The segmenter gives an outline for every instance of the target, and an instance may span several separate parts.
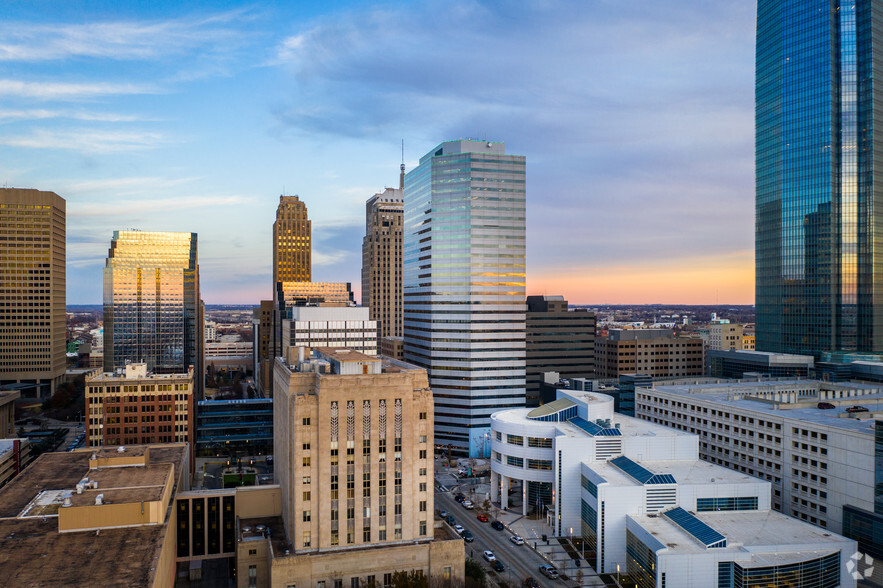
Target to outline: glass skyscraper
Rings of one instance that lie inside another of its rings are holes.
[[[883,176],[875,176],[874,167],[883,165],[883,145],[876,147],[883,135],[883,53],[879,27],[883,19],[883,3],[867,0],[758,0],[756,62],[756,346],[757,350],[819,355],[827,351],[883,352],[883,193]]]
[[[506,154],[504,143],[464,140],[443,142],[420,159],[419,166],[406,175],[404,189],[403,288],[404,292],[404,359],[427,369],[435,403],[435,437],[437,445],[450,445],[453,453],[487,457],[490,450],[490,414],[502,409],[525,406],[525,157]]]
[[[146,362],[148,370],[163,373],[182,373],[194,366],[197,389],[201,389],[203,336],[197,255],[197,235],[193,233],[130,231],[114,231],[104,273],[104,371],[109,372],[125,366],[126,362]]]

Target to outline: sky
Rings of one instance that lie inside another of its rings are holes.
[[[6,0],[0,27],[0,186],[53,190],[67,201],[67,304],[96,304],[102,301],[102,271],[114,229],[198,232],[202,295],[207,304],[255,304],[271,297],[272,225],[280,194],[297,194],[306,202],[313,227],[313,281],[350,281],[359,292],[365,200],[388,186],[396,187],[402,157],[408,171],[439,142],[463,137],[506,142],[506,152],[527,156],[527,294],[562,294],[573,304],[752,304],[754,300],[754,3],[736,0],[672,3],[655,0],[375,2],[353,1],[171,2]]]

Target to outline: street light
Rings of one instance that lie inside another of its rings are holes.
[[[620,583],[620,564],[617,564],[617,585],[621,584]]]

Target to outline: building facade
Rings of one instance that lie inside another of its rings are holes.
[[[192,367],[187,374],[165,374],[149,373],[146,364],[128,364],[122,373],[95,372],[86,378],[86,446],[93,447],[159,443],[188,443],[193,450],[195,439],[195,428],[194,373]]]
[[[584,309],[569,310],[567,301],[561,296],[528,296],[526,322],[526,406],[537,406],[541,403],[540,394],[540,383],[544,372],[557,372],[560,378],[594,378],[595,314]]]
[[[464,556],[462,541],[434,542],[434,480],[432,397],[425,371],[405,363],[375,358],[351,350],[321,348],[292,365],[278,358],[275,365],[274,430],[275,475],[282,489],[282,516],[292,549],[292,559],[286,564],[288,581],[310,586],[330,583],[335,574],[369,576],[368,584],[385,585],[393,572],[402,568],[405,554],[432,579],[460,577]]]
[[[837,3],[760,0],[757,5],[756,63],[756,342],[757,350],[818,356],[825,351],[883,352],[883,277],[875,256],[883,243],[883,184],[875,174],[881,139],[876,129],[883,102],[879,53],[883,37],[877,24],[883,16],[883,7],[871,0],[853,0]]]
[[[402,234],[404,169],[402,171],[399,189],[388,188],[382,193],[375,194],[366,202],[366,234],[363,240],[362,251],[362,305],[370,308],[371,318],[378,323],[380,337],[402,337]]]
[[[682,588],[731,588],[735,586],[856,586],[849,567],[857,543],[771,510],[770,483],[699,459],[699,436],[613,413],[613,398],[603,394],[560,390],[558,399],[539,408],[501,411],[492,415],[491,499],[507,509],[512,488],[521,489],[522,515],[539,509],[557,537],[580,534],[584,556],[599,574],[621,572],[640,588],[675,586]],[[770,583],[740,583],[739,578],[770,578]],[[824,582],[813,583],[818,577],[824,570]]]
[[[843,532],[843,512],[846,505],[875,512],[875,455],[874,416],[883,411],[883,388],[865,384],[838,384],[801,380],[765,383],[755,382],[725,382],[720,384],[661,386],[636,390],[636,416],[652,423],[664,424],[700,436],[700,458],[736,471],[768,480],[773,486],[773,509],[838,533]],[[866,407],[868,412],[849,412],[852,406]]]
[[[197,237],[196,233],[158,232],[128,230],[114,232],[104,271],[104,372],[110,372],[125,367],[127,363],[146,363],[148,371],[162,373],[186,373],[193,365],[197,388],[201,391],[204,341],[197,252]]]
[[[725,322],[712,322],[708,327],[708,334],[705,340],[707,350],[731,350],[729,349],[741,350],[744,348],[743,337],[743,326],[740,324]]]
[[[289,309],[290,317],[282,320],[282,342],[281,357],[290,358],[294,349],[301,347],[338,347],[351,349],[375,357],[378,350],[377,334],[378,324],[369,318],[369,309],[364,307],[312,306],[297,306]]]
[[[525,157],[506,154],[504,143],[459,140],[442,143],[420,159],[419,166],[406,175],[404,191],[404,359],[427,369],[435,396],[435,443],[450,447],[454,453],[487,456],[491,413],[499,409],[525,406]]]
[[[30,189],[0,188],[0,317],[0,385],[14,383],[37,384],[42,398],[50,397],[63,376],[65,368],[66,308],[66,201],[54,193]]]
[[[595,337],[595,370],[598,378],[617,378],[622,374],[638,373],[655,377],[678,377],[704,374],[704,344],[701,338],[697,336],[686,337],[676,336],[668,329],[609,329],[608,336]]]
[[[280,282],[309,282],[311,278],[311,222],[308,218],[306,205],[296,196],[280,196],[280,200],[276,214],[276,219],[273,225],[273,281],[274,285]]]

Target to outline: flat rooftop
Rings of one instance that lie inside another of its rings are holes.
[[[496,411],[492,417],[501,422],[521,425],[535,429],[544,426],[550,429],[554,427],[558,434],[573,437],[583,437],[588,438],[593,437],[587,431],[566,421],[540,421],[528,418],[528,413],[535,409],[525,408]],[[691,433],[682,431],[653,423],[637,418],[615,413],[610,420],[612,428],[617,425],[623,437],[642,437],[647,436],[670,437],[696,436]]]
[[[696,400],[710,401],[723,407],[752,411],[764,415],[809,422],[820,425],[873,435],[874,431],[874,413],[883,413],[883,393],[878,385],[855,383],[848,383],[848,388],[867,391],[866,395],[844,398],[820,400],[835,405],[834,409],[821,409],[817,407],[818,398],[805,398],[796,404],[737,395],[749,394],[752,389],[763,389],[763,385],[756,382],[734,382],[725,384],[701,385],[664,385],[654,387],[655,391],[673,394]],[[770,385],[770,389],[780,390],[795,389],[819,383],[795,380],[793,381],[776,381]],[[857,413],[847,413],[846,408],[859,405],[868,408],[869,412]]]
[[[156,500],[161,497],[162,486],[173,468],[176,476],[181,475],[188,453],[187,444],[150,445],[150,460],[147,466],[104,467],[90,470],[90,459],[96,452],[90,448],[73,452],[43,454],[0,490],[0,565],[6,586],[45,586],[77,584],[91,586],[151,586],[168,523],[156,525],[59,533],[57,511],[64,496],[69,495],[74,506],[93,504],[98,493],[104,494],[105,502],[120,503]],[[124,454],[111,450],[98,451],[99,456],[117,456],[136,457],[144,454],[144,446],[127,446]],[[76,494],[76,485],[87,477],[99,487]]]
[[[381,361],[378,357],[364,354],[358,351],[346,348],[315,347],[314,350],[326,359],[333,359],[339,362],[354,362]]]
[[[727,548],[708,549],[695,538],[661,513],[655,516],[647,515],[628,515],[631,519],[653,535],[659,541],[675,552],[704,553],[711,551],[718,553],[751,552],[751,560],[740,562],[743,567],[751,567],[788,564],[826,555],[840,548],[847,539],[824,529],[773,511],[735,511],[725,512],[691,513],[701,521],[727,538]]]
[[[633,460],[641,466],[654,474],[671,474],[679,485],[730,484],[743,484],[752,482],[760,484],[770,484],[758,478],[734,471],[724,467],[701,460]],[[585,465],[615,486],[625,485],[641,486],[641,484],[618,467],[610,462],[590,462]]]
[[[283,556],[288,546],[285,533],[283,520],[281,516],[273,517],[241,518],[239,521],[239,541],[251,541],[262,540],[266,538],[270,539],[275,558]]]

